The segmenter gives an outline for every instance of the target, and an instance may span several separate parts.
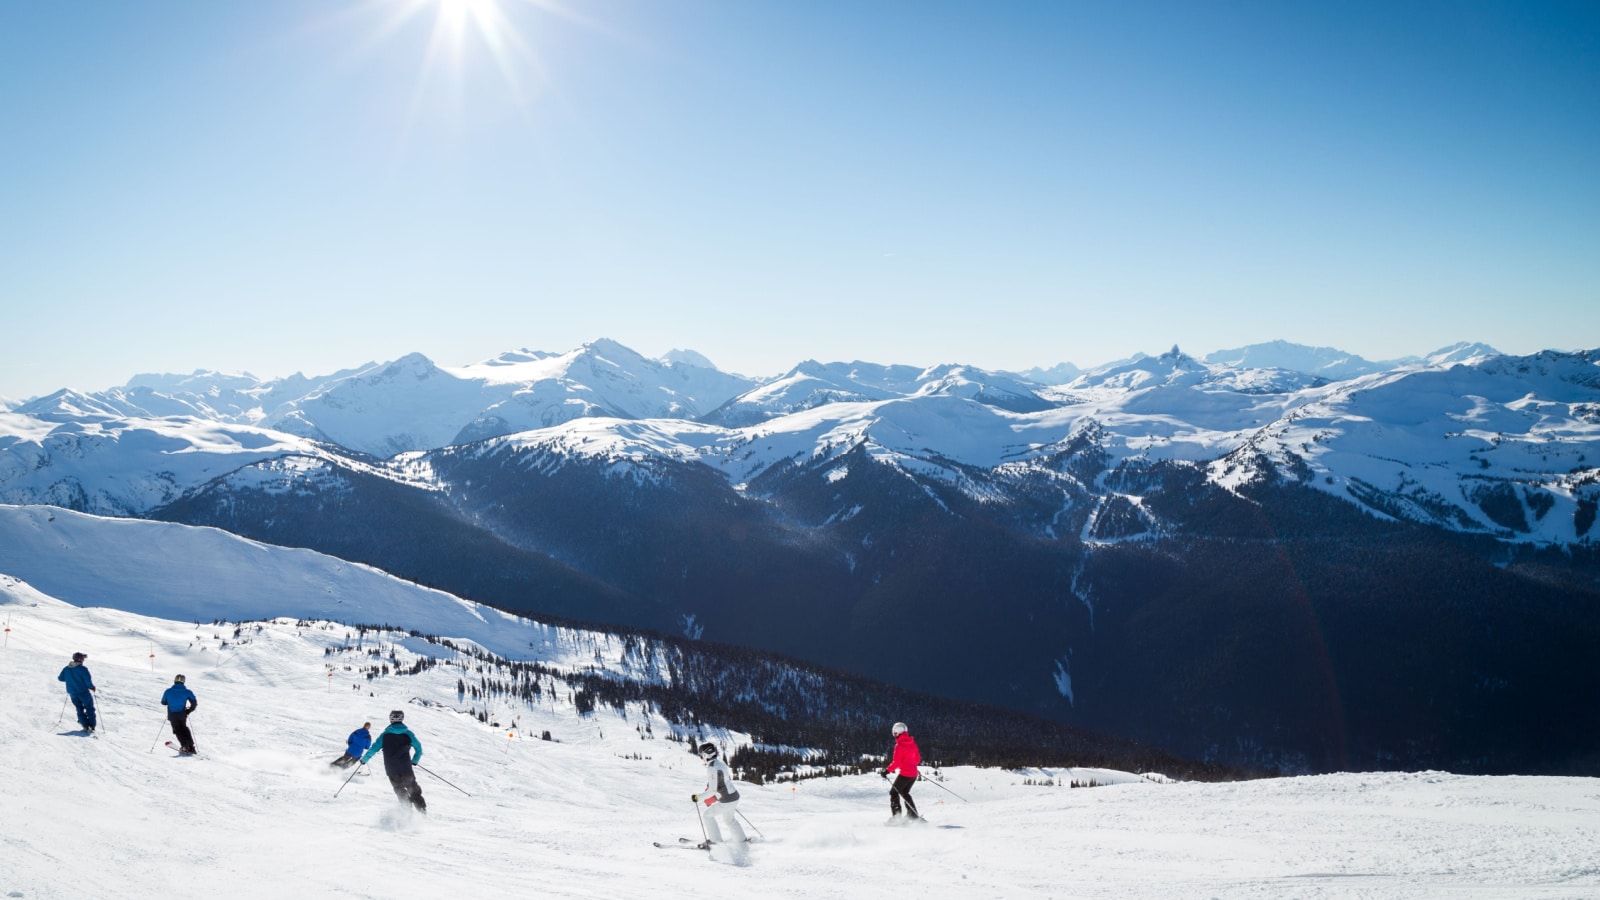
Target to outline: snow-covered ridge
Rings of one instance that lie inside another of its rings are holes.
[[[132,519],[109,519],[48,507],[0,506],[0,573],[11,575],[54,597],[76,605],[110,607],[137,614],[181,621],[237,620],[288,617],[366,624],[426,623],[438,633],[468,639],[504,656],[524,655],[531,639],[547,631],[525,620],[390,576],[376,569],[310,551],[265,545],[219,530]]]
[[[186,491],[245,465],[289,454],[323,457],[328,451],[312,441],[256,426],[227,424],[191,417],[149,418],[97,414],[76,418],[58,415],[46,417],[0,412],[0,503],[48,503],[112,515],[135,515],[178,498]]]
[[[1571,354],[1548,352],[1520,358],[1484,357],[1470,364],[1427,366],[1369,376],[1333,386],[1250,438],[1250,457],[1269,460],[1283,471],[1292,468],[1291,457],[1307,465],[1306,483],[1331,492],[1364,499],[1380,492],[1397,504],[1385,512],[1466,530],[1525,535],[1549,542],[1570,542],[1583,536],[1573,532],[1580,503],[1595,503],[1596,470],[1600,463],[1600,352]],[[1233,485],[1258,474],[1251,462],[1226,457],[1210,464],[1215,480]]]

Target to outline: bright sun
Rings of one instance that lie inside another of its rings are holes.
[[[470,18],[481,27],[486,24],[494,23],[499,17],[499,11],[496,0],[438,0],[440,21],[458,28],[464,26]]]
[[[442,85],[456,91],[472,71],[480,71],[487,61],[518,106],[530,103],[544,74],[536,47],[522,31],[534,16],[548,16],[583,28],[600,28],[599,24],[569,8],[565,0],[360,0],[356,10],[382,13],[382,20],[363,46],[369,49],[413,30],[407,26],[426,23],[427,36],[424,54],[413,91],[413,111],[422,106],[422,96],[435,93]]]
[[[505,6],[515,0],[401,0],[400,13],[402,20],[418,16],[432,19],[432,27],[419,84],[429,80],[429,73],[440,68],[459,74],[472,57],[486,52],[507,88],[520,99],[526,99],[527,87],[524,80],[535,60],[532,49],[523,39]],[[522,0],[526,5],[546,10],[559,9],[558,5],[540,0]]]

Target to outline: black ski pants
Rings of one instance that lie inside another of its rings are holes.
[[[97,724],[95,708],[92,694],[85,692],[68,694],[77,714],[77,720],[82,728],[93,730]]]
[[[196,751],[192,734],[186,723],[189,713],[188,709],[180,711],[169,711],[169,721],[174,735],[178,741],[180,749],[192,753]]]
[[[417,811],[426,812],[426,804],[419,785],[412,770],[398,775],[392,774],[388,776],[396,796],[403,802],[409,802]]]
[[[897,775],[891,784],[890,797],[891,811],[893,815],[901,815],[903,798],[907,813],[912,818],[918,818],[919,814],[910,794],[912,787],[916,782],[915,778],[903,775]]]

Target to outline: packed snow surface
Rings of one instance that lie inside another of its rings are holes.
[[[359,634],[348,623],[369,622],[498,644],[501,652],[564,669],[606,659],[581,631],[549,629],[313,553],[269,547],[200,528],[105,520],[39,508],[6,510],[7,534],[1,560],[0,755],[8,765],[0,802],[0,896],[200,898],[523,896],[582,897],[1397,897],[1571,898],[1600,896],[1600,779],[1462,776],[1439,772],[1351,774],[1219,784],[1174,783],[1101,770],[948,768],[915,789],[928,823],[889,827],[884,783],[872,775],[741,786],[741,811],[762,839],[745,847],[688,852],[651,846],[701,834],[688,794],[703,788],[703,766],[686,752],[687,741],[710,737],[730,752],[749,737],[717,726],[685,730],[632,705],[581,715],[560,695],[533,704],[462,699],[450,650],[394,630]],[[427,817],[400,809],[381,772],[352,777],[327,765],[362,721],[381,731],[390,709],[402,709],[422,744]],[[191,721],[201,758],[175,758],[156,698],[180,671],[200,700]],[[102,729],[92,738],[78,731],[57,674],[75,651],[87,652],[98,693]],[[418,675],[365,677],[363,666],[412,664],[423,654],[444,660]],[[203,609],[196,605],[207,581],[237,567],[237,578],[212,583]],[[241,628],[211,621],[267,618]]]

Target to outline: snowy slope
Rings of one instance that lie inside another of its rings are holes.
[[[10,576],[0,576],[0,616],[8,627],[0,651],[0,752],[8,764],[0,831],[0,893],[22,898],[113,897],[203,898],[520,896],[593,897],[1376,897],[1577,898],[1600,892],[1600,794],[1593,779],[1460,777],[1442,773],[1341,775],[1227,784],[1158,784],[1105,771],[948,769],[915,791],[931,825],[887,828],[884,788],[872,775],[741,787],[743,815],[763,836],[756,844],[707,852],[654,849],[650,842],[699,835],[688,793],[702,788],[703,770],[665,724],[636,707],[581,716],[562,701],[494,712],[497,728],[467,714],[457,696],[450,652],[393,632],[353,636],[345,626],[286,618],[240,628],[148,617],[114,607],[144,596],[112,579],[97,585],[106,606],[72,606]],[[424,747],[426,819],[401,811],[381,774],[352,777],[328,767],[347,733],[366,720],[378,729],[398,707]],[[159,744],[165,724],[155,700],[180,671],[201,701],[190,721],[203,757],[183,760]],[[77,733],[54,673],[79,650],[88,653],[103,721],[98,738]],[[441,663],[419,675],[365,678],[359,670],[372,650],[402,666],[430,653]],[[247,602],[281,596],[290,605],[309,573],[282,585],[263,580]],[[392,617],[428,613],[396,593]],[[211,614],[232,619],[231,595],[218,592]],[[705,734],[730,749],[742,736],[710,727]],[[396,624],[448,632],[447,624],[427,620]],[[1077,791],[1063,786],[1076,780],[1116,783]],[[377,600],[361,614],[384,614]]]
[[[80,605],[109,606],[141,614],[184,621],[285,616],[330,619],[361,625],[423,621],[502,654],[523,648],[542,630],[512,616],[398,579],[377,570],[310,551],[259,544],[219,530],[132,519],[109,519],[48,507],[0,506],[0,572],[17,577],[60,599]]]

